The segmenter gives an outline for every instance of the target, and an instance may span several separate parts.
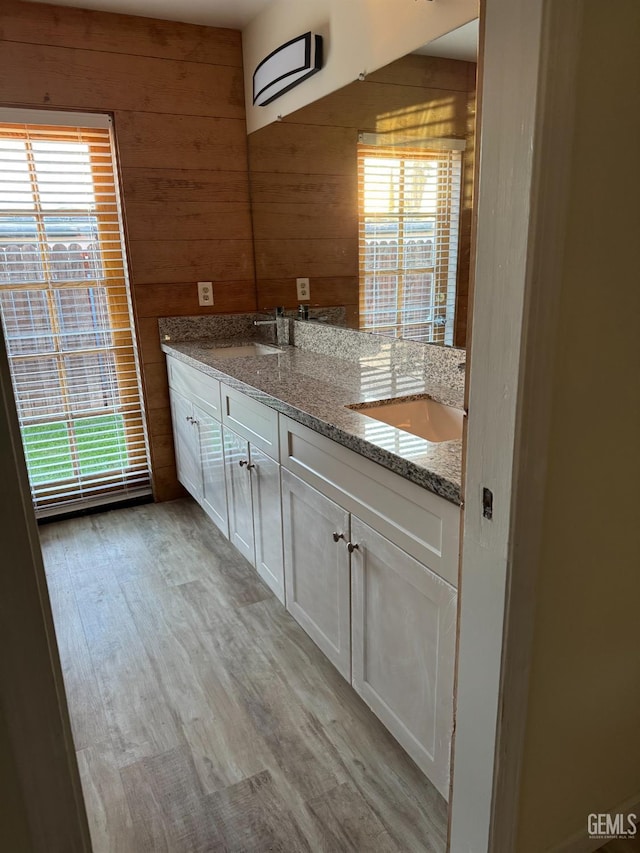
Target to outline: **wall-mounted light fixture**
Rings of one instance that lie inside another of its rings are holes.
[[[307,32],[277,48],[258,64],[253,75],[253,103],[257,106],[265,106],[321,69],[323,58],[323,37]]]

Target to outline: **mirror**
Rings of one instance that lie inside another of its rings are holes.
[[[281,305],[294,310],[302,300],[297,298],[296,277],[310,278],[310,307],[335,310],[312,312],[321,320],[388,335],[464,347],[466,340],[475,120],[475,62],[412,53],[248,136],[258,309],[265,310]]]

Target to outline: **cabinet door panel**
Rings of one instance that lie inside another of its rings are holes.
[[[250,448],[251,463],[255,466],[251,470],[252,492],[254,516],[254,529],[256,560],[256,568],[259,574],[283,604],[285,599],[284,580],[281,496],[280,491],[280,465],[252,444]]]
[[[221,424],[207,413],[194,405],[194,416],[196,420],[199,434],[201,463],[202,467],[202,507],[227,538],[229,533],[222,428]]]
[[[349,514],[338,505],[289,472],[282,470],[282,481],[286,606],[289,611],[345,678],[351,679],[350,595],[349,555],[346,546],[349,535]],[[335,542],[333,536],[334,532],[343,534],[345,538]]]
[[[255,566],[255,555],[250,472],[246,465],[240,466],[240,461],[249,463],[249,449],[248,442],[238,436],[231,430],[223,428],[225,468],[229,522],[229,537],[231,542],[245,557],[250,562]]]
[[[196,500],[200,503],[202,494],[202,476],[198,435],[196,427],[193,423],[193,408],[191,402],[173,389],[170,394],[172,420],[173,426],[177,473],[178,479]]]
[[[431,780],[444,797],[448,798],[450,748],[453,716],[453,683],[455,643],[456,591],[451,586],[388,540],[356,518],[351,518],[351,540],[359,545],[352,555],[352,588],[353,686]]]

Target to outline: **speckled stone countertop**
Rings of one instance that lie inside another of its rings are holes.
[[[364,356],[356,360],[347,360],[291,346],[280,347],[278,354],[232,358],[216,358],[215,347],[243,344],[247,340],[235,338],[224,340],[202,340],[162,343],[163,352],[218,379],[405,478],[456,504],[461,502],[461,441],[430,442],[344,407],[354,404],[395,399],[401,397],[405,399],[431,397],[437,401],[462,407],[462,399],[459,391],[425,380],[423,373],[402,362],[397,364],[392,357]]]

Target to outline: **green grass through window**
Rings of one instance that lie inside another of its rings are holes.
[[[80,475],[88,475],[126,468],[128,463],[123,415],[104,415],[76,420],[69,423],[63,422],[25,426],[22,431],[27,466],[32,485],[70,479],[76,476],[73,465],[69,429],[74,431]]]

